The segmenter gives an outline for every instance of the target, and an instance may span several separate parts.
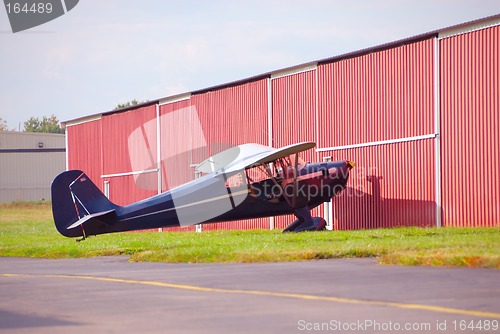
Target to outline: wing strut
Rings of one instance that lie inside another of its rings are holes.
[[[298,153],[295,153],[295,158],[293,174],[294,178],[293,179],[293,191],[292,204],[292,208],[294,208],[296,207],[296,203],[298,186]]]

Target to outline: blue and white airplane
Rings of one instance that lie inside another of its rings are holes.
[[[66,237],[79,237],[84,239],[92,235],[146,229],[175,227],[292,214],[298,218],[285,228],[284,232],[294,232],[320,230],[325,229],[325,219],[311,216],[310,210],[334,197],[345,188],[350,171],[355,165],[350,161],[305,163],[299,158],[298,153],[315,147],[315,142],[302,142],[277,149],[259,144],[246,144],[234,147],[213,156],[200,163],[196,169],[204,176],[150,198],[125,206],[118,206],[111,202],[81,170],[72,170],[64,172],[55,178],[52,184],[52,208],[55,224],[59,232]]]

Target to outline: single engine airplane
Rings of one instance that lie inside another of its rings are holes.
[[[125,206],[115,205],[104,195],[85,173],[79,170],[70,170],[62,173],[55,178],[52,184],[52,209],[56,228],[63,236],[86,238],[92,235],[146,229],[184,226],[290,214],[294,214],[298,218],[285,228],[284,232],[295,232],[325,229],[325,220],[318,217],[313,218],[310,213],[311,209],[329,200],[345,188],[350,171],[355,165],[350,161],[305,163],[299,158],[298,153],[315,147],[315,142],[302,142],[277,149],[259,144],[245,144],[228,149],[207,159],[198,165],[197,169],[203,176],[173,189],[144,200]]]

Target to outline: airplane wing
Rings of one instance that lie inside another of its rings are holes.
[[[199,164],[196,168],[199,172],[210,173],[219,170],[235,162],[241,161],[265,154],[275,150],[275,148],[258,144],[252,143],[250,144],[245,144],[233,147],[223,151],[215,155],[210,157]]]
[[[229,173],[240,170],[268,163],[280,158],[286,157],[290,155],[298,153],[312,148],[317,145],[313,142],[304,142],[290,145],[277,149],[273,149],[269,151],[254,155],[235,162],[227,166],[224,170],[224,172]]]
[[[277,149],[271,147],[258,144],[247,144],[236,146],[215,155],[207,159],[198,165],[197,170],[205,173],[209,173],[224,169],[225,174],[247,168],[251,166],[255,166],[271,162],[277,159],[307,150],[316,146],[315,142],[301,142],[303,143],[293,144]]]

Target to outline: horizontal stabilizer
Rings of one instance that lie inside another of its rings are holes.
[[[114,212],[115,211],[114,209],[106,211],[100,212],[99,212],[87,215],[80,219],[78,221],[71,225],[66,228],[69,230],[79,226],[92,219],[98,217],[102,217]]]

